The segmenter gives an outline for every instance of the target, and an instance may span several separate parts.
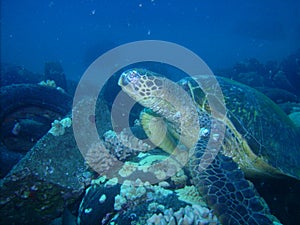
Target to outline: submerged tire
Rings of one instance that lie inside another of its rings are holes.
[[[52,123],[55,119],[59,119],[63,117],[71,110],[72,98],[71,96],[64,92],[51,87],[34,84],[19,84],[15,85],[5,86],[0,88],[0,140],[1,144],[5,150],[1,151],[0,157],[6,160],[5,168],[1,168],[1,171],[7,171],[20,159],[20,155],[24,155],[28,150],[32,148],[37,141],[50,129]],[[4,166],[2,163],[0,167]],[[1,173],[2,178],[4,174]],[[14,157],[16,154],[18,157]]]

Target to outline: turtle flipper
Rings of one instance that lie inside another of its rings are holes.
[[[270,212],[268,207],[264,200],[259,195],[251,182],[246,180],[243,172],[239,169],[237,164],[230,158],[219,152],[211,163],[211,154],[204,153],[205,147],[206,145],[203,139],[199,141],[194,149],[194,155],[190,163],[190,168],[195,185],[197,186],[200,192],[205,198],[208,204],[214,211],[214,212],[218,217],[222,224],[249,224],[253,225],[270,224],[277,220]]]
[[[141,123],[146,134],[148,136],[152,143],[159,147],[165,151],[171,154],[176,147],[177,142],[176,140],[169,131],[166,123],[162,117],[158,116],[154,116],[154,114],[149,110],[145,110],[141,112],[140,117]]]

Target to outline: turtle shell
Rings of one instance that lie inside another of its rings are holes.
[[[295,178],[300,179],[300,155],[299,132],[293,123],[289,118],[273,101],[263,94],[252,88],[243,84],[221,77],[216,77],[223,94],[226,108],[226,114],[236,130],[246,141],[251,150],[254,154],[262,159],[268,164],[285,174]],[[206,95],[198,84],[208,87],[209,78],[205,75],[192,78],[185,78],[179,82],[191,95],[198,106],[208,111],[211,109],[207,100]]]

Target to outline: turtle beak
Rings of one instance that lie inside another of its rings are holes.
[[[122,73],[118,82],[118,83],[121,87],[130,84],[130,83],[135,84],[139,81],[141,76],[136,70],[132,69],[131,69],[129,70],[128,70]]]
[[[125,86],[129,84],[129,82],[127,78],[126,79],[126,74],[123,72],[120,77],[118,81],[118,85],[122,87],[123,86]]]

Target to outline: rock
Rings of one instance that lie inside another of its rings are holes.
[[[0,76],[1,76],[0,82],[0,86],[6,86],[14,84],[28,83],[32,83],[35,84],[42,80],[43,76],[40,74],[34,73],[28,70],[22,66],[13,65],[9,64],[1,63],[1,72]]]
[[[1,193],[0,202],[0,224],[36,224],[47,224],[52,220],[60,216],[66,207],[72,205],[80,196],[83,193],[85,186],[89,181],[84,174],[86,173],[86,168],[83,157],[77,147],[71,128],[67,128],[64,135],[56,137],[49,133],[42,138],[37,143],[15,167],[10,172],[7,176],[0,181],[0,189]]]
[[[276,103],[292,102],[296,102],[300,99],[297,98],[299,97],[294,94],[284,89],[276,88],[260,87],[254,88],[256,89],[264,94],[274,101]]]
[[[295,53],[291,54],[283,60],[281,64],[280,65],[282,71],[283,71],[289,82],[293,87],[294,89],[294,93],[298,95],[300,95],[300,81],[299,83],[300,75],[300,49],[298,49]]]

